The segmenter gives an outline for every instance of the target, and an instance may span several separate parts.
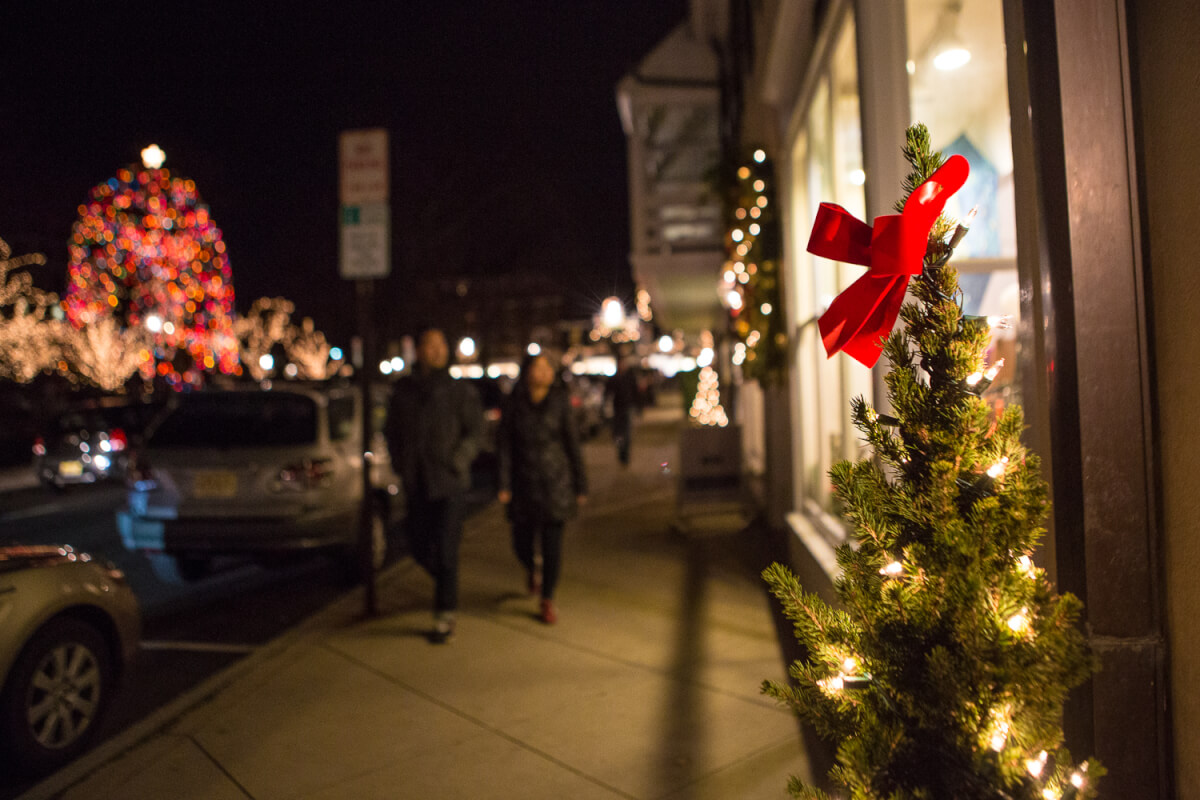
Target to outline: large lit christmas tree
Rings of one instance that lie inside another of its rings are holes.
[[[144,152],[145,167],[128,166],[91,191],[89,201],[79,207],[79,218],[72,228],[68,282],[64,305],[69,321],[78,328],[112,318],[124,329],[140,328],[149,334],[153,350],[146,353],[144,375],[155,373],[171,384],[199,384],[205,371],[239,372],[238,350],[232,327],[234,296],[231,270],[221,233],[197,192],[193,181],[175,176],[161,166],[160,151],[153,147]]]
[[[1073,596],[1058,594],[1032,558],[1043,532],[1048,493],[1035,456],[1021,445],[1022,415],[1013,405],[996,418],[980,395],[991,379],[984,359],[990,331],[984,320],[963,316],[956,273],[947,263],[970,223],[955,224],[940,215],[947,198],[966,182],[966,160],[933,153],[924,125],[909,129],[905,154],[913,168],[899,214],[878,218],[872,227],[827,204],[818,216],[809,248],[818,255],[868,266],[870,270],[836,300],[819,324],[829,353],[843,351],[869,366],[884,352],[892,364],[886,379],[892,414],[882,415],[860,398],[853,403],[853,419],[876,458],[836,464],[830,475],[852,530],[850,543],[838,549],[840,609],[831,608],[777,563],[763,573],[808,653],[789,670],[794,683],[765,682],[763,690],[791,706],[837,746],[837,761],[829,777],[853,798],[899,800],[910,798],[1049,800],[1093,795],[1103,769],[1094,760],[1076,764],[1063,747],[1061,709],[1067,690],[1085,680],[1094,665],[1076,623],[1082,606]],[[800,798],[825,798],[825,793],[794,779],[789,789]],[[906,326],[891,333],[898,313]],[[902,306],[907,289],[916,300]]]

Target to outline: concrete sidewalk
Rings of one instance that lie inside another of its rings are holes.
[[[456,639],[444,646],[429,644],[431,581],[407,558],[382,574],[378,582],[379,616],[365,620],[360,589],[27,793],[24,798],[164,800],[246,798],[525,798],[604,800],[615,798],[785,798],[788,774],[808,775],[795,718],[758,693],[762,680],[785,675],[752,536],[735,516],[713,517],[680,533],[671,527],[675,515],[673,465],[680,415],[678,407],[650,409],[635,431],[632,467],[617,468],[614,447],[603,437],[585,447],[593,493],[584,514],[568,526],[557,626],[545,626],[536,619],[537,601],[523,593],[524,576],[509,549],[507,522],[496,505],[469,521],[462,550],[461,601]]]

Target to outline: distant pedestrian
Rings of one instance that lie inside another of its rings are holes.
[[[623,466],[629,466],[634,413],[641,408],[641,396],[638,378],[630,356],[619,359],[616,374],[610,378],[606,386],[606,397],[611,402],[612,412],[611,426],[613,439],[617,449],[618,459]]]
[[[554,599],[561,568],[564,524],[586,500],[587,486],[577,430],[567,391],[556,379],[556,371],[545,355],[527,357],[502,415],[498,438],[499,472],[499,501],[506,505],[511,524],[514,553],[527,572],[528,588],[531,594],[540,594],[540,619],[547,624],[556,623],[557,615]]]
[[[394,469],[404,484],[407,508],[405,532],[415,559],[435,580],[433,643],[443,643],[453,636],[458,599],[458,565],[466,491],[470,483],[470,468],[480,446],[483,421],[480,398],[470,382],[453,380],[448,371],[449,348],[442,330],[428,329],[419,336],[415,370],[395,383],[384,430]]]

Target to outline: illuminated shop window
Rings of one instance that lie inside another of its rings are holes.
[[[946,214],[961,218],[976,204],[979,210],[970,233],[957,250],[953,264],[960,274],[965,314],[992,317],[996,322],[989,362],[1005,359],[1003,369],[985,396],[997,406],[1020,401],[1015,375],[1018,358],[1017,336],[1020,308],[1017,274],[1012,150],[1001,0],[906,0],[911,118],[928,125],[934,147],[948,154],[962,154],[971,164],[971,175],[966,185],[947,203]]]
[[[792,228],[796,245],[792,250],[795,273],[792,301],[797,311],[797,417],[799,435],[796,440],[797,496],[810,511],[833,512],[833,499],[827,473],[836,461],[859,458],[863,454],[850,417],[851,399],[858,395],[873,400],[871,370],[848,358],[827,359],[816,322],[832,300],[862,274],[862,267],[816,258],[803,249],[820,203],[834,202],[860,218],[866,215],[854,19],[847,13],[836,33],[829,60],[818,81],[808,106],[805,121],[792,146]]]

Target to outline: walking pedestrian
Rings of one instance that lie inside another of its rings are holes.
[[[515,555],[527,572],[529,593],[540,594],[540,619],[548,625],[558,621],[554,599],[561,568],[563,531],[565,523],[586,500],[587,486],[577,431],[566,390],[556,379],[556,370],[545,355],[526,358],[502,416],[498,434],[499,480],[498,500],[507,506]],[[537,557],[540,549],[540,570]]]
[[[606,386],[606,395],[612,406],[612,435],[617,449],[619,462],[625,467],[629,466],[634,412],[640,409],[640,391],[637,374],[633,367],[631,356],[618,359],[617,373],[610,378]]]
[[[405,531],[414,559],[434,578],[434,626],[429,639],[442,644],[453,636],[458,599],[458,565],[466,491],[470,483],[470,468],[480,446],[483,420],[481,403],[474,386],[451,377],[448,370],[449,348],[443,331],[433,328],[423,331],[418,340],[415,369],[397,382],[391,395],[384,433],[395,470],[404,485],[407,508]]]

